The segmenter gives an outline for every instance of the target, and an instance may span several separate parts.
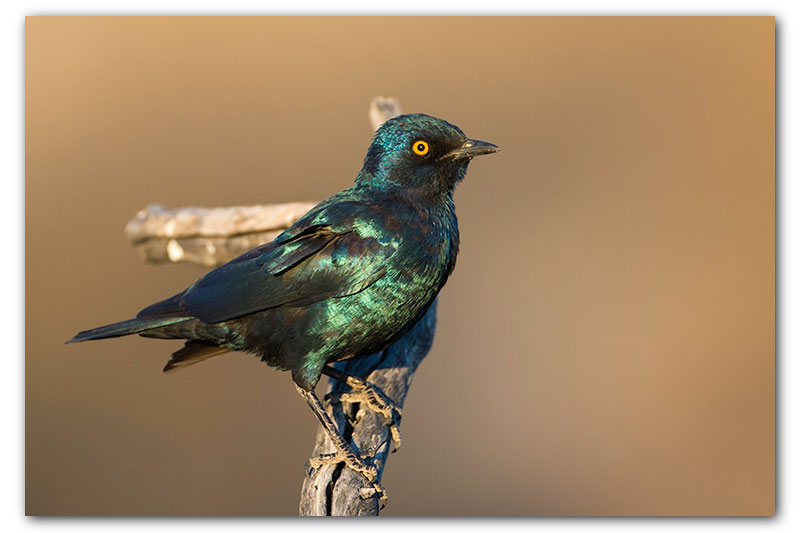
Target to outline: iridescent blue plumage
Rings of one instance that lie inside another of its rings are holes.
[[[186,347],[175,354],[165,370],[196,362],[227,350],[255,353],[271,366],[291,371],[296,384],[308,391],[318,382],[324,365],[330,362],[377,352],[404,334],[422,317],[453,270],[460,240],[452,195],[456,184],[463,179],[469,162],[474,156],[498,151],[494,145],[468,139],[456,126],[425,114],[403,115],[386,122],[376,133],[354,186],[323,201],[273,241],[260,246],[203,276],[185,291],[142,310],[135,319],[79,333],[71,342],[138,333],[147,337],[187,339]]]

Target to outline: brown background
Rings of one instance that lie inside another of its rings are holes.
[[[468,135],[498,143],[502,153],[475,161],[456,195],[463,248],[454,276],[441,294],[437,342],[418,372],[405,408],[404,448],[391,457],[384,479],[391,497],[387,515],[772,514],[774,499],[774,18],[36,18],[26,20],[26,502],[28,514],[296,514],[303,465],[312,447],[316,422],[289,379],[248,357],[229,355],[168,377],[159,372],[176,343],[134,338],[63,346],[75,331],[130,317],[143,306],[179,291],[204,272],[195,266],[145,266],[121,234],[125,222],[146,204],[218,206],[321,199],[351,184],[371,136],[365,110],[373,95],[397,96],[408,111],[431,113],[457,123]]]

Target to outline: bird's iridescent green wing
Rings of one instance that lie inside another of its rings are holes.
[[[176,301],[184,312],[205,322],[220,322],[278,306],[303,306],[328,298],[348,296],[361,291],[382,277],[386,271],[387,261],[396,250],[392,242],[381,242],[375,237],[361,234],[354,219],[323,224],[328,217],[317,215],[309,217],[280,236],[274,241],[259,247],[210,272],[185,291]]]

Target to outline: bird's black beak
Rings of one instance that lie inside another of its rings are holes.
[[[501,149],[492,143],[471,139],[469,139],[459,147],[443,155],[440,159],[450,159],[455,160],[465,158],[471,158],[476,156],[489,154],[497,152]]]

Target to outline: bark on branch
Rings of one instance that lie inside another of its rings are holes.
[[[186,262],[208,267],[218,266],[260,244],[271,240],[314,206],[314,202],[296,202],[285,204],[245,206],[222,208],[189,207],[170,209],[154,205],[149,206],[126,225],[125,234],[147,262]],[[435,302],[423,319],[407,334],[384,351],[362,359],[339,362],[335,366],[341,371],[366,378],[399,407],[404,404],[415,370],[432,345],[436,321],[436,306]],[[340,516],[377,515],[379,511],[377,498],[362,499],[358,490],[365,482],[361,475],[339,463],[312,470],[306,467],[299,508],[300,515],[311,516],[336,515]],[[357,404],[326,402],[329,414],[357,452],[373,461],[381,477],[390,451],[391,433],[383,417]],[[395,99],[377,97],[370,104],[369,117],[374,130],[386,120],[402,113],[399,103]],[[334,448],[325,431],[319,427],[311,457],[333,452]],[[333,399],[350,388],[346,385],[330,379],[326,390]]]
[[[158,205],[149,205],[126,225],[125,233],[145,261],[158,263],[163,262],[186,262],[209,267],[218,266],[256,246],[272,240],[314,206],[315,202],[294,202],[294,203],[216,208],[188,207],[171,209]]]

